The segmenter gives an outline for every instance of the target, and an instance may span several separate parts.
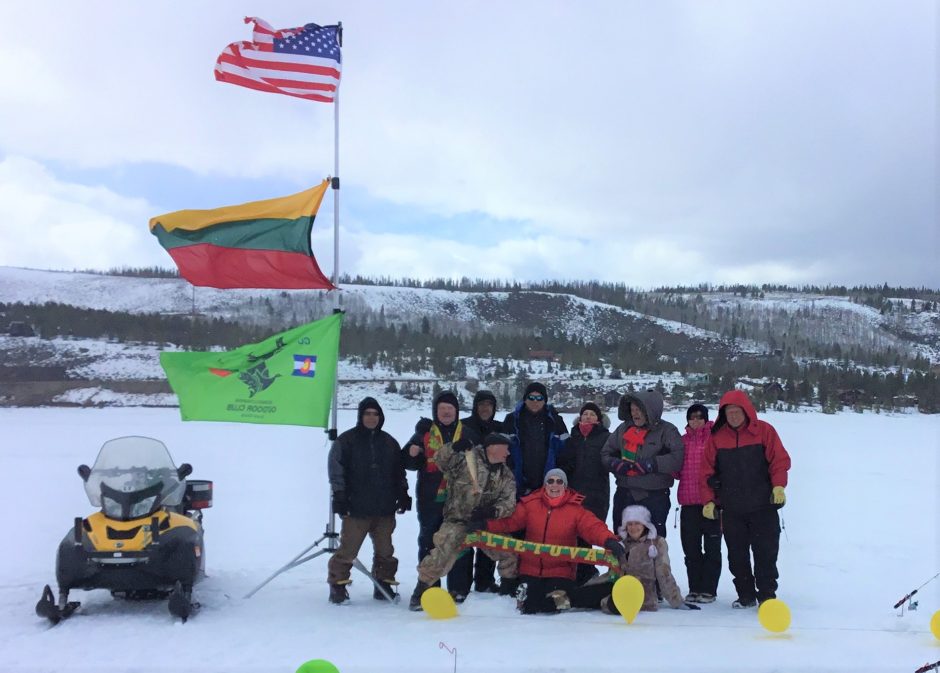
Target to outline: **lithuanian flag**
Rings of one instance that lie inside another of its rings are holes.
[[[207,210],[182,210],[151,218],[149,225],[151,232],[172,257],[183,277],[193,285],[220,288],[332,289],[333,285],[320,269],[310,247],[310,234],[315,216],[330,182],[325,179],[320,185],[294,195]]]

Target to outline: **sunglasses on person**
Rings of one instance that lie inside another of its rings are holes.
[[[565,483],[563,479],[559,478],[554,478],[550,477],[545,480],[546,485],[553,485],[555,484],[562,485]]]
[[[538,394],[529,394],[526,398],[527,400],[532,401],[544,401],[545,399],[546,398],[542,395]]]

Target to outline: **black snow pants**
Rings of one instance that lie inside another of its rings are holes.
[[[778,573],[777,564],[780,530],[778,511],[774,506],[768,506],[752,512],[743,513],[723,510],[721,521],[725,540],[728,550],[729,569],[732,573],[739,600],[748,603],[756,599],[762,601],[776,597]],[[754,563],[752,572],[751,559],[752,552]]]
[[[703,505],[682,505],[680,515],[681,528],[680,535],[687,572],[689,593],[716,595],[722,564],[721,539],[721,524],[716,520],[706,518],[702,515]]]

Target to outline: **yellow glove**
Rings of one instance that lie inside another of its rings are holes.
[[[716,517],[716,506],[714,502],[708,502],[703,508],[702,513],[705,518],[714,520]]]
[[[772,498],[773,504],[778,505],[785,505],[786,499],[784,487],[780,486],[777,486],[772,488]]]

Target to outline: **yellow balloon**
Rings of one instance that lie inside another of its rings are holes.
[[[423,610],[431,617],[435,619],[448,619],[458,616],[456,604],[450,594],[445,590],[439,587],[432,587],[425,590],[421,597],[421,605]]]
[[[645,593],[642,583],[634,576],[627,575],[620,578],[616,581],[612,590],[612,597],[614,604],[629,625],[633,622],[643,604]]]
[[[758,618],[761,625],[769,631],[776,633],[783,633],[789,628],[791,621],[791,614],[787,604],[778,599],[770,599],[762,602],[758,610]]]
[[[930,623],[930,627],[931,631],[936,638],[940,641],[940,610],[937,610],[932,616]]]

